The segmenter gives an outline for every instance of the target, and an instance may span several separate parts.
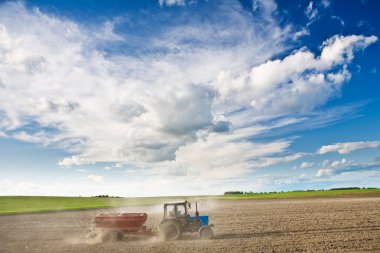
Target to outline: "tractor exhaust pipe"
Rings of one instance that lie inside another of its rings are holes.
[[[197,200],[196,202],[196,209],[195,216],[198,217],[199,217],[199,214],[197,206]]]

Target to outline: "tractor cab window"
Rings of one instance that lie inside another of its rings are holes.
[[[177,216],[182,216],[186,215],[186,210],[185,205],[178,205],[177,208]]]
[[[171,205],[167,206],[167,216],[171,217],[175,217],[176,215],[175,207],[174,205]]]

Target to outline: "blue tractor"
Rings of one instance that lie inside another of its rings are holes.
[[[181,239],[182,233],[189,232],[198,232],[199,239],[207,240],[213,237],[212,225],[209,225],[209,221],[208,216],[200,216],[198,210],[197,201],[196,206],[195,216],[190,216],[188,210],[192,208],[190,202],[184,201],[180,202],[166,203],[164,205],[164,215],[159,227],[161,237],[165,240],[176,240]]]

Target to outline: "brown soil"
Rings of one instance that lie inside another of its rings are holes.
[[[85,230],[91,228],[94,216],[100,212],[148,212],[148,220],[146,224],[156,232],[161,215],[161,207],[157,206],[105,210],[73,211],[54,213],[0,216],[0,252],[363,252],[380,252],[380,198],[365,198],[361,199],[317,199],[295,200],[252,200],[230,201],[210,201],[201,203],[201,214],[210,214],[210,222],[214,224],[215,239],[208,241],[199,241],[196,234],[185,234],[180,241],[164,242],[157,237],[149,238],[125,236],[122,241],[101,243],[96,239],[87,239]]]

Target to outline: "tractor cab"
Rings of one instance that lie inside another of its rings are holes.
[[[187,227],[190,221],[190,217],[188,213],[188,203],[190,202],[185,201],[183,202],[164,203],[164,215],[163,220],[176,220],[180,223],[182,227]]]
[[[183,202],[165,203],[164,206],[164,218],[171,217],[186,217],[188,214],[188,206],[189,208],[191,207],[189,202],[185,201]]]
[[[189,211],[191,208],[190,202],[184,201],[180,202],[164,203],[164,212],[163,219],[160,224],[160,230],[162,237],[166,240],[176,240],[181,237],[183,232],[199,232],[199,237],[202,239],[211,239],[213,235],[212,231],[208,223],[208,216],[199,216],[197,201],[196,204],[195,216],[190,216]]]

